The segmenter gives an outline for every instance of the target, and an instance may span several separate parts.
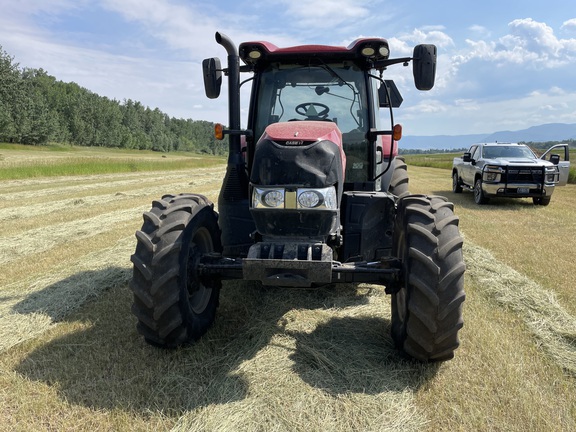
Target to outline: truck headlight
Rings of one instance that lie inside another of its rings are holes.
[[[499,182],[500,180],[500,176],[503,170],[500,166],[487,165],[484,169],[483,177],[483,181],[488,182]]]
[[[546,182],[549,183],[555,183],[559,181],[559,169],[555,166],[551,166],[553,167],[546,167]]]

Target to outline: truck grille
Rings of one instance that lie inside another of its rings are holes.
[[[506,174],[506,183],[544,183],[544,171],[542,168],[524,167],[508,167]]]

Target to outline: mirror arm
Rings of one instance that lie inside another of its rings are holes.
[[[380,60],[375,62],[374,65],[375,69],[380,70],[380,69],[384,69],[391,65],[396,64],[402,63],[406,66],[407,66],[409,62],[414,59],[411,57],[402,57],[404,58],[390,59]]]

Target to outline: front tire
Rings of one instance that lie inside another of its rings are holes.
[[[134,265],[130,287],[134,295],[132,311],[138,320],[137,328],[148,343],[165,348],[172,348],[195,341],[203,335],[213,323],[219,299],[220,281],[214,281],[208,284],[199,280],[196,273],[196,266],[201,256],[206,253],[221,252],[220,231],[212,204],[205,196],[193,194],[184,194],[176,196],[167,195],[158,201],[154,201],[152,209],[144,214],[144,223],[141,230],[136,233],[137,241],[136,251],[131,258]]]
[[[551,198],[550,196],[546,197],[534,197],[533,200],[534,205],[548,206],[550,204]]]
[[[459,218],[453,214],[453,204],[443,197],[418,195],[412,195],[399,200],[394,232],[393,249],[395,256],[401,259],[403,264],[403,277],[398,291],[392,294],[392,318],[391,333],[396,346],[411,357],[424,362],[441,361],[453,358],[455,349],[459,346],[458,332],[463,327],[462,308],[465,297],[464,288],[464,277],[465,267],[462,250],[463,240],[460,235],[458,226]]]
[[[482,181],[479,177],[475,182],[473,191],[475,203],[479,205],[487,204],[489,202],[489,198],[486,197],[483,191],[482,186]]]

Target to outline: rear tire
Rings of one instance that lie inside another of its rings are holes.
[[[454,172],[452,178],[452,189],[453,193],[462,193],[463,189],[459,179],[458,173],[456,172]]]
[[[416,195],[412,195],[399,200],[394,232],[393,247],[394,255],[403,261],[403,275],[400,289],[392,295],[392,318],[391,333],[396,346],[411,357],[424,362],[441,361],[453,358],[455,349],[459,346],[458,331],[463,327],[462,308],[465,297],[464,288],[464,277],[465,267],[462,250],[463,241],[458,228],[459,218],[453,214],[453,204],[443,197]]]
[[[220,281],[215,281],[207,285],[198,279],[195,271],[198,261],[204,253],[221,252],[220,231],[212,203],[204,196],[192,194],[183,194],[177,196],[167,195],[158,201],[154,201],[152,209],[144,214],[144,223],[141,230],[136,233],[137,241],[136,251],[131,258],[134,265],[130,287],[134,295],[132,311],[138,320],[137,328],[148,343],[165,348],[172,348],[192,342],[202,336],[213,323],[219,299]]]
[[[404,158],[396,156],[394,160],[394,169],[388,190],[388,192],[394,195],[399,198],[409,195],[409,178],[407,170],[407,165],[405,162]]]

